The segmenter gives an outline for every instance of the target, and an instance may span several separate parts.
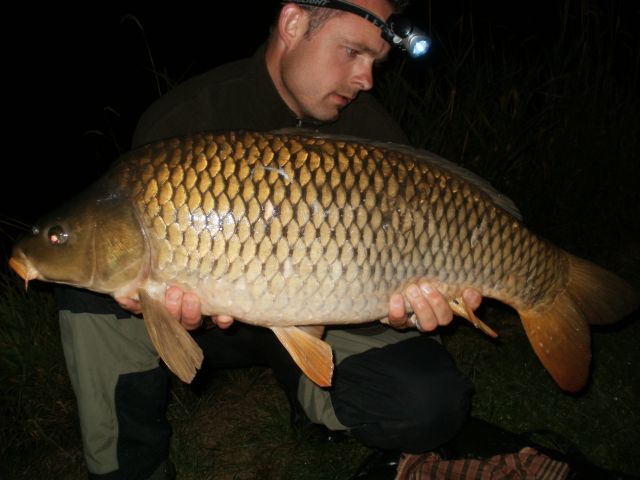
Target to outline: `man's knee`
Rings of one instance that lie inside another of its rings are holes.
[[[405,384],[399,394],[408,396],[405,405],[403,422],[389,427],[400,431],[396,435],[402,445],[401,450],[408,453],[422,453],[433,449],[445,443],[451,439],[458,433],[469,414],[473,389],[472,384],[456,368],[432,374],[429,378]]]
[[[379,349],[374,349],[348,358],[337,367],[332,400],[338,420],[350,427],[352,435],[367,445],[379,448],[396,449],[408,452],[422,452],[430,450],[446,442],[457,433],[469,413],[472,385],[456,367],[451,357],[441,345],[423,336]]]

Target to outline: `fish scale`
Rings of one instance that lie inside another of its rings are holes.
[[[165,289],[172,284],[199,295],[204,314],[226,314],[248,323],[271,328],[310,379],[325,387],[331,383],[331,348],[302,326],[360,323],[386,317],[390,295],[419,279],[428,281],[446,296],[453,311],[494,336],[493,331],[476,318],[460,296],[469,287],[516,308],[535,353],[561,388],[575,392],[587,383],[590,359],[590,324],[610,324],[634,310],[640,302],[638,292],[614,274],[546,242],[525,227],[513,203],[476,175],[425,150],[352,138],[296,132],[237,132],[195,134],[156,142],[124,155],[101,180],[87,190],[76,202],[42,220],[29,236],[15,245],[10,264],[25,280],[38,279],[69,284],[117,296],[139,296],[144,320],[160,356],[183,381],[191,381],[203,355],[189,334],[169,315],[163,303]]]
[[[251,133],[214,136],[210,134],[166,141],[131,154],[121,179],[121,186],[133,185],[132,198],[150,235],[156,255],[152,269],[156,277],[198,291],[213,283],[226,285],[233,297],[238,290],[248,297],[233,313],[249,322],[283,324],[293,316],[302,316],[315,323],[342,323],[345,319],[365,321],[385,316],[389,294],[421,276],[443,284],[454,297],[465,286],[477,286],[500,298],[517,298],[524,306],[538,301],[563,267],[555,249],[546,249],[544,257],[526,254],[542,242],[524,231],[511,216],[493,207],[489,197],[440,167],[431,168],[412,157],[379,147],[369,148],[347,141]],[[483,218],[485,233],[479,232],[472,219]]]

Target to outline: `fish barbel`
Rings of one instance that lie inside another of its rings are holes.
[[[640,302],[639,293],[617,276],[536,236],[524,226],[513,203],[476,175],[429,152],[405,146],[372,142],[352,138],[283,131],[267,133],[243,131],[197,134],[155,142],[122,156],[107,174],[74,201],[49,215],[35,226],[31,235],[16,243],[9,265],[27,281],[34,279],[67,284],[120,297],[139,298],[152,342],[169,368],[185,382],[191,381],[202,360],[202,353],[189,334],[170,317],[163,304],[166,287],[173,284],[200,296],[203,314],[227,314],[245,322],[271,328],[304,372],[319,385],[330,385],[333,365],[330,347],[319,338],[323,325],[369,322],[386,316],[390,295],[418,279],[427,279],[447,297],[454,311],[490,332],[460,300],[463,289],[470,287],[517,310],[534,351],[560,388],[577,391],[587,383],[591,355],[589,324],[609,324],[632,312]]]

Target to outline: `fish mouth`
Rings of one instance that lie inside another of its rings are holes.
[[[37,270],[28,260],[24,255],[20,254],[14,254],[9,260],[9,265],[25,282],[25,289],[27,289],[29,281],[37,278],[39,274]]]

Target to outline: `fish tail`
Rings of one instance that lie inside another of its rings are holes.
[[[542,363],[560,387],[568,392],[576,392],[586,385],[588,377],[591,357],[589,325],[602,325],[614,323],[635,310],[640,303],[640,294],[626,282],[614,274],[586,260],[576,257],[565,252],[568,257],[568,278],[565,286],[552,300],[534,308],[519,310],[520,316],[531,345]]]

